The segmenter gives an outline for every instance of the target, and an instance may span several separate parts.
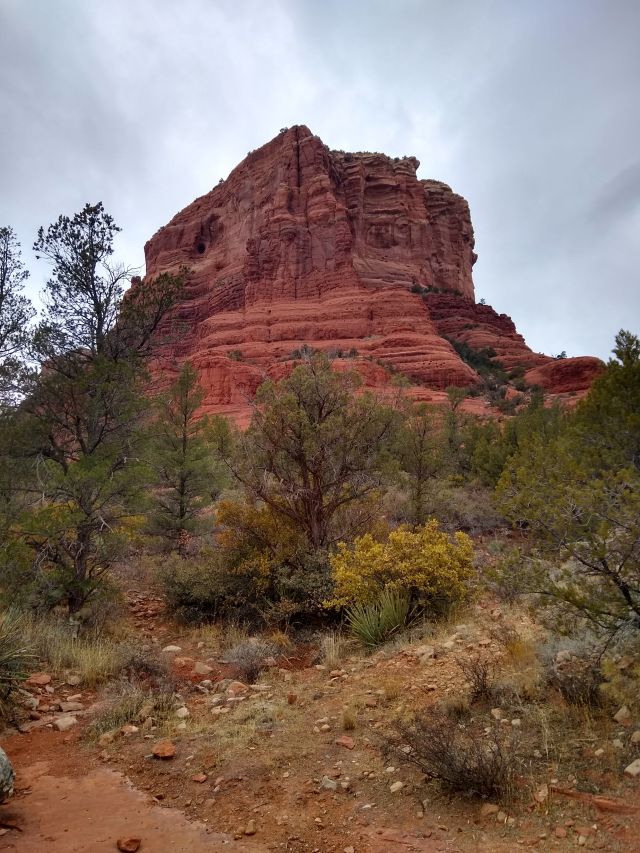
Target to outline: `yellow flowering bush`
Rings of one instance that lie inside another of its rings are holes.
[[[413,531],[404,526],[392,531],[385,542],[378,542],[369,534],[356,538],[352,546],[340,542],[337,552],[330,558],[336,595],[327,605],[337,607],[376,602],[384,589],[408,592],[414,601],[435,609],[444,609],[465,597],[472,566],[473,553],[472,542],[466,534],[459,532],[452,537],[440,529],[437,521],[433,520]]]

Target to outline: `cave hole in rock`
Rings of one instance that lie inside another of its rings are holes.
[[[201,254],[205,253],[206,246],[204,242],[200,240],[197,244],[196,248],[198,253]]]

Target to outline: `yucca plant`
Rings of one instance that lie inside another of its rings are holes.
[[[23,640],[24,634],[19,616],[11,612],[0,613],[0,719],[5,720],[11,718],[14,706],[14,694],[19,685],[26,676],[29,662],[33,657],[32,653]]]
[[[380,594],[377,600],[371,603],[358,603],[347,609],[346,614],[347,622],[352,633],[366,645],[371,646],[377,646],[387,641],[396,633],[406,627],[411,617],[411,605],[408,593],[389,588],[385,588]]]

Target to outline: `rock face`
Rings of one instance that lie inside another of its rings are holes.
[[[480,383],[477,373],[457,355],[449,340],[465,340],[473,347],[492,347],[506,367],[520,366],[535,372],[537,382],[552,390],[558,381],[564,391],[583,390],[601,364],[595,359],[584,360],[579,370],[545,357],[531,352],[509,318],[475,302],[472,275],[474,240],[468,204],[444,183],[416,178],[416,158],[390,158],[382,154],[334,152],[302,125],[282,131],[275,139],[253,152],[219,185],[175,216],[145,246],[147,277],[186,266],[192,271],[185,296],[165,325],[166,339],[157,352],[154,373],[165,378],[188,358],[199,372],[206,392],[203,411],[228,413],[242,423],[248,419],[250,399],[264,378],[285,376],[305,347],[324,350],[335,356],[337,368],[356,367],[368,387],[388,387],[391,373],[400,371],[415,381],[414,397],[437,400],[448,385],[471,386]]]

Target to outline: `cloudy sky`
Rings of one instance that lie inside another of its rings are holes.
[[[469,200],[476,236],[475,292],[501,312],[509,313],[534,350],[607,356],[615,333],[622,326],[640,333],[640,47],[640,2],[634,0],[243,0],[0,0],[0,224],[15,228],[32,272],[31,288],[37,292],[48,272],[29,252],[37,227],[100,199],[124,229],[117,247],[121,259],[141,266],[145,241],[187,203],[208,190],[250,151],[272,138],[282,126],[305,123],[332,148],[416,155],[421,162],[419,176],[444,180]]]

